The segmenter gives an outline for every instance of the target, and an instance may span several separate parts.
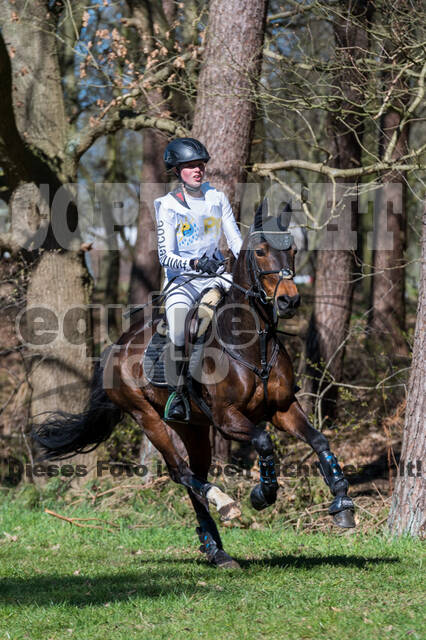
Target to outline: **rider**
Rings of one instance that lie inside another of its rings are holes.
[[[185,320],[187,313],[203,290],[220,284],[229,287],[231,283],[230,274],[217,278],[224,270],[223,257],[218,248],[222,228],[231,252],[237,257],[242,244],[242,239],[229,202],[225,194],[203,181],[205,166],[210,157],[204,145],[194,138],[177,138],[167,145],[164,155],[164,160],[167,170],[173,169],[179,181],[177,188],[154,202],[156,214],[159,259],[166,272],[166,284],[173,278],[165,303],[171,351],[168,361],[168,381],[170,394],[165,409],[164,419],[185,421],[189,420],[189,403],[183,391],[187,366],[184,356]],[[201,273],[212,277],[199,277]]]

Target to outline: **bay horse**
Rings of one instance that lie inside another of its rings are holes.
[[[301,301],[293,279],[296,248],[288,228],[291,212],[289,205],[279,216],[270,216],[265,200],[256,211],[252,225],[232,270],[232,285],[222,296],[208,331],[205,352],[215,357],[205,358],[198,382],[189,375],[187,379],[191,402],[191,418],[189,423],[169,423],[182,439],[188,454],[189,464],[177,453],[162,417],[168,394],[167,388],[155,386],[147,379],[142,362],[145,350],[158,325],[158,318],[153,322],[136,321],[105,354],[95,370],[89,406],[85,412],[77,415],[55,412],[33,430],[33,436],[42,447],[45,459],[61,458],[93,449],[107,439],[126,411],[132,416],[164,459],[172,480],[187,488],[198,522],[197,532],[208,561],[219,567],[237,567],[238,563],[224,551],[218,530],[208,508],[212,503],[224,520],[240,515],[238,505],[207,478],[211,463],[210,424],[214,424],[226,439],[252,443],[259,456],[260,482],[251,491],[251,503],[258,511],[276,502],[278,485],[275,470],[273,445],[270,435],[260,423],[270,422],[278,430],[288,432],[309,444],[317,455],[319,469],[333,496],[329,512],[338,526],[354,527],[354,503],[347,494],[348,483],[324,435],[312,426],[297,400],[292,364],[279,336],[277,326],[279,319],[293,316]],[[218,365],[222,375],[217,375]]]

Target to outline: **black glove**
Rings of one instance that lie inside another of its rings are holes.
[[[216,275],[218,269],[222,266],[223,262],[214,258],[210,258],[204,254],[198,261],[196,268],[196,270],[210,275]]]

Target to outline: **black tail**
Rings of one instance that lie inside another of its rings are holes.
[[[31,435],[42,447],[42,459],[59,459],[69,457],[77,453],[86,453],[93,450],[110,436],[114,428],[119,422],[123,415],[123,411],[109,399],[103,387],[103,370],[100,363],[96,363],[94,372],[89,403],[87,409],[79,414],[72,414],[61,411],[49,412],[49,416],[45,422],[33,426]]]

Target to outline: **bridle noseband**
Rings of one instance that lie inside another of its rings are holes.
[[[289,250],[293,244],[294,240],[292,235],[288,232],[264,232],[255,231],[251,228],[249,233],[248,248],[246,255],[248,270],[254,281],[253,288],[261,303],[265,305],[275,301],[276,292],[280,284],[283,280],[292,280],[295,274],[290,268],[285,268],[274,270],[260,270],[254,255],[254,250],[252,245],[256,242],[265,241],[273,247],[285,251]],[[278,273],[279,277],[272,296],[268,296],[262,284],[261,277],[268,275],[277,275]]]

